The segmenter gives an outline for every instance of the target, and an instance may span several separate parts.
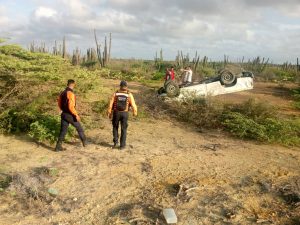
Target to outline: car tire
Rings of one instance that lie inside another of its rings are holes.
[[[175,82],[171,81],[172,82],[167,82],[164,89],[165,89],[165,93],[166,92],[168,97],[177,97],[179,95],[180,91],[179,87]]]
[[[228,70],[224,70],[220,72],[220,82],[224,85],[229,85],[233,83],[234,83],[235,79],[236,81],[236,76],[231,72]]]
[[[166,88],[163,87],[159,88],[158,93],[160,95],[164,93],[165,93],[165,89]]]

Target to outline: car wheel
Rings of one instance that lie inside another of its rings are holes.
[[[160,95],[164,93],[165,93],[165,89],[166,88],[162,87],[158,90],[158,94]]]
[[[228,70],[223,70],[222,72],[221,70],[220,76],[220,80],[223,85],[227,85],[232,84],[235,80],[236,79],[235,75]]]
[[[165,87],[165,92],[167,93],[168,97],[176,97],[178,96],[180,92],[179,87],[175,82],[168,82]]]

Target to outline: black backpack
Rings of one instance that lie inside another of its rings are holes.
[[[116,107],[117,111],[125,111],[127,107],[128,100],[129,94],[129,92],[126,93],[125,92],[122,96],[122,93],[118,93],[116,94],[120,94],[116,96]]]

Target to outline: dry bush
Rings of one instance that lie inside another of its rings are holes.
[[[199,128],[207,128],[209,129],[220,128],[221,126],[219,119],[223,111],[223,104],[211,98],[205,98],[207,99],[199,98],[186,98],[181,101],[173,100],[175,99],[165,100],[155,96],[155,90],[151,90],[147,92],[146,91],[141,95],[139,100],[145,107],[149,115],[153,116],[154,118],[167,119],[175,119],[183,122],[187,122],[196,126]]]
[[[161,214],[161,210],[160,208],[156,208],[150,205],[144,204],[146,203],[136,202],[138,203],[121,204],[114,208],[109,211],[109,216],[106,222],[106,224],[114,224],[119,225],[123,224],[138,225],[164,225],[166,224]]]
[[[59,171],[57,168],[49,167],[38,167],[25,172],[19,173],[11,176],[11,179],[7,187],[0,196],[3,203],[9,206],[5,212],[7,213],[16,212],[26,216],[31,215],[43,216],[45,217],[55,215],[56,213],[61,211],[69,213],[85,204],[85,200],[80,198],[75,200],[71,197],[66,196],[62,196],[58,193],[51,192],[49,188],[59,175]],[[52,190],[57,190],[52,188]],[[1,213],[4,211],[2,209]]]
[[[25,172],[13,175],[11,182],[6,192],[12,199],[11,201],[13,209],[21,212],[25,215],[35,214],[42,215],[47,215],[54,212],[54,210],[51,204],[56,198],[55,196],[51,196],[48,192],[48,187],[55,179],[57,173],[55,168],[39,167],[40,168],[35,168],[29,172]]]
[[[300,178],[299,176],[297,177],[292,177],[278,185],[277,190],[279,195],[285,200],[287,204],[298,207],[300,206]]]

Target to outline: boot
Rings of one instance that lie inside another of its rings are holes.
[[[84,133],[82,132],[77,133],[79,134],[79,137],[81,141],[83,147],[86,147],[87,145],[87,139]]]
[[[119,148],[119,147],[118,143],[114,143],[114,144],[112,148],[113,149],[115,149]]]
[[[121,151],[126,149],[126,146],[120,146],[119,149]]]
[[[55,151],[58,152],[63,150],[62,145],[62,141],[57,141],[56,148],[55,146]]]
[[[82,142],[82,146],[85,147],[87,146],[87,140],[86,139],[82,139],[81,142]]]

